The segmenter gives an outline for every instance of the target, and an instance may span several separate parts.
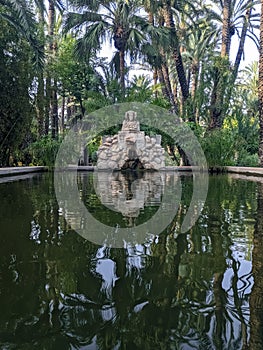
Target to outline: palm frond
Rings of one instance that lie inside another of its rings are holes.
[[[42,69],[44,61],[44,51],[43,47],[37,38],[35,33],[37,32],[37,24],[33,13],[26,1],[20,0],[7,0],[1,2],[4,7],[4,11],[0,11],[0,17],[7,21],[16,28],[19,33],[28,41],[32,48],[33,52],[33,62],[34,66],[38,69]]]
[[[69,3],[73,9],[79,10],[83,10],[88,9],[94,11],[94,12],[98,11],[98,10],[100,6],[100,2],[95,0],[69,0]]]
[[[259,41],[259,40],[258,36],[251,32],[248,32],[247,35],[254,43],[256,46],[259,51],[260,46]]]
[[[90,22],[94,23],[102,21],[102,15],[89,11],[88,11],[81,13],[73,12],[67,13],[64,26],[64,31],[68,31],[72,29],[76,29],[74,30],[81,28],[85,23],[85,25]]]
[[[102,21],[100,22],[94,23],[88,26],[88,27],[83,37],[79,38],[77,42],[77,48],[76,50],[77,54],[81,56],[86,54],[88,51],[88,53],[92,50],[96,51],[100,49],[101,47],[101,40],[106,37],[107,33],[107,23],[106,23]]]

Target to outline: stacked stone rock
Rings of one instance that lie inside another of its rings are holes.
[[[131,168],[142,168],[152,170],[158,170],[165,166],[164,161],[164,150],[161,146],[161,135],[157,135],[153,137],[150,137],[140,130],[140,126],[137,120],[136,112],[128,111],[125,115],[125,119],[123,123],[121,131],[117,134],[111,137],[110,136],[104,137],[102,145],[99,147],[98,152],[97,168],[102,170],[117,170]]]

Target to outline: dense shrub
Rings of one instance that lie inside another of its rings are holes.
[[[207,163],[209,167],[222,166],[226,166],[235,165],[235,160],[236,140],[235,135],[230,131],[226,129],[220,130],[215,130],[208,132],[205,136],[201,141],[201,144],[206,157]]]
[[[58,150],[62,141],[62,139],[56,140],[58,139],[53,139],[49,136],[44,136],[39,140],[31,144],[27,150],[26,151],[30,154],[31,158],[31,161],[32,165],[41,165],[51,167],[53,166],[55,161]]]

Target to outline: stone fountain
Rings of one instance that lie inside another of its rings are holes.
[[[133,111],[127,111],[125,114],[125,118],[122,124],[122,129],[116,135],[103,137],[102,144],[98,149],[97,168],[100,170],[116,170],[137,169],[158,170],[165,166],[164,157],[165,152],[161,145],[161,135],[150,136],[146,135],[144,131],[140,131],[140,124],[137,118],[137,113]]]

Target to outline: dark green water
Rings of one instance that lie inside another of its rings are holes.
[[[100,246],[86,240],[72,230],[64,218],[55,198],[52,174],[31,176],[19,181],[5,182],[4,177],[0,180],[0,349],[6,350],[13,349],[83,349],[152,349],[263,349],[263,185],[258,182],[235,179],[229,176],[214,176],[210,178],[208,195],[203,212],[194,227],[185,234],[178,234],[177,228],[187,210],[192,191],[192,176],[181,176],[183,195],[176,217],[166,230],[146,244],[129,245],[124,249]],[[126,218],[102,205],[92,190],[84,191],[84,184],[90,181],[90,174],[80,176],[82,200],[93,214],[106,223],[114,225],[116,220],[123,220],[125,227],[146,220],[157,211],[160,198],[156,196],[146,200],[147,206],[141,209],[140,215]]]

